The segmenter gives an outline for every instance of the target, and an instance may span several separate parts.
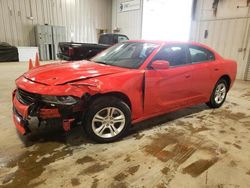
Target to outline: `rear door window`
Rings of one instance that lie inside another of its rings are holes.
[[[206,62],[215,60],[214,54],[210,51],[204,48],[197,46],[189,46],[190,59],[192,63]]]

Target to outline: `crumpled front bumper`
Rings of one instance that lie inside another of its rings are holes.
[[[13,107],[13,120],[17,129],[21,134],[25,134],[25,133],[29,132],[29,130],[27,126],[28,110],[29,106],[26,106],[22,104],[17,100],[16,95],[16,89],[13,93],[12,97]]]
[[[17,98],[16,90],[14,90],[12,95],[13,111],[13,120],[16,127],[19,132],[24,135],[30,132],[31,132],[29,127],[30,125],[29,121],[32,114],[33,117],[35,115],[30,113],[34,109],[34,104],[26,105],[20,102]],[[56,119],[60,119],[64,130],[69,132],[71,124],[76,120],[74,119],[76,119],[74,115],[77,113],[82,111],[81,105],[76,105],[78,106],[69,107],[68,111],[66,116],[63,112],[61,112],[59,108],[38,108],[36,114],[38,119],[41,120]],[[71,116],[70,112],[71,113],[73,114]]]

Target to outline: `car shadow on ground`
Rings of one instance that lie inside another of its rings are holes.
[[[165,123],[173,121],[183,117],[188,117],[186,116],[192,117],[196,114],[202,111],[211,109],[204,104],[201,104],[199,105],[190,107],[179,110],[162,115],[156,117],[134,124],[131,130],[131,132],[141,132],[156,126],[160,126]]]
[[[23,136],[18,133],[19,137],[26,147],[39,143],[54,142],[65,144],[71,146],[77,146],[90,143],[94,144],[94,142],[88,138],[84,131],[83,127],[79,125],[75,125],[69,132],[63,132],[61,125],[49,125],[49,127],[39,129],[31,134],[27,135],[28,136]],[[188,117],[186,116],[192,117],[196,114],[202,111],[209,109],[205,104],[199,105],[183,109],[173,112],[159,116],[134,124],[127,135],[122,139],[130,139],[132,135],[140,133],[146,130],[156,126],[160,126],[165,123],[170,122],[183,117]]]

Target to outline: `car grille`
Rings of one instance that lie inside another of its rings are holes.
[[[18,87],[16,94],[18,101],[24,104],[29,105],[33,103],[39,99],[40,97],[40,95],[38,94],[31,93],[23,90],[19,88]]]

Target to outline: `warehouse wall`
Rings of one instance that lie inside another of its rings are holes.
[[[238,68],[237,79],[247,79],[248,69],[250,70],[249,64],[250,40],[250,33],[249,29],[250,19],[250,8],[247,4],[247,0],[242,0],[238,1],[232,0],[220,0],[217,9],[216,17],[214,14],[212,6],[214,0],[198,0],[197,3],[195,19],[192,23],[191,33],[190,40],[197,41],[206,44],[213,48],[218,52],[224,57],[236,60],[238,64]],[[205,32],[207,32],[207,37],[205,37]],[[249,72],[249,80],[250,78],[250,71]]]
[[[119,11],[120,7],[120,3],[127,2],[129,1],[127,0],[112,0],[112,28],[113,32],[117,27],[120,31],[116,33],[126,34],[129,38],[130,39],[141,39],[142,23],[142,6],[143,0],[139,0],[140,6],[140,8],[136,10],[132,10],[123,12]]]
[[[111,12],[112,0],[0,0],[0,41],[7,42],[13,45],[22,46],[35,46],[34,27],[37,24],[46,24],[62,26],[66,26],[66,35],[67,41],[84,42],[97,42],[97,29],[101,29],[109,31],[111,30],[111,20],[112,16]]]

